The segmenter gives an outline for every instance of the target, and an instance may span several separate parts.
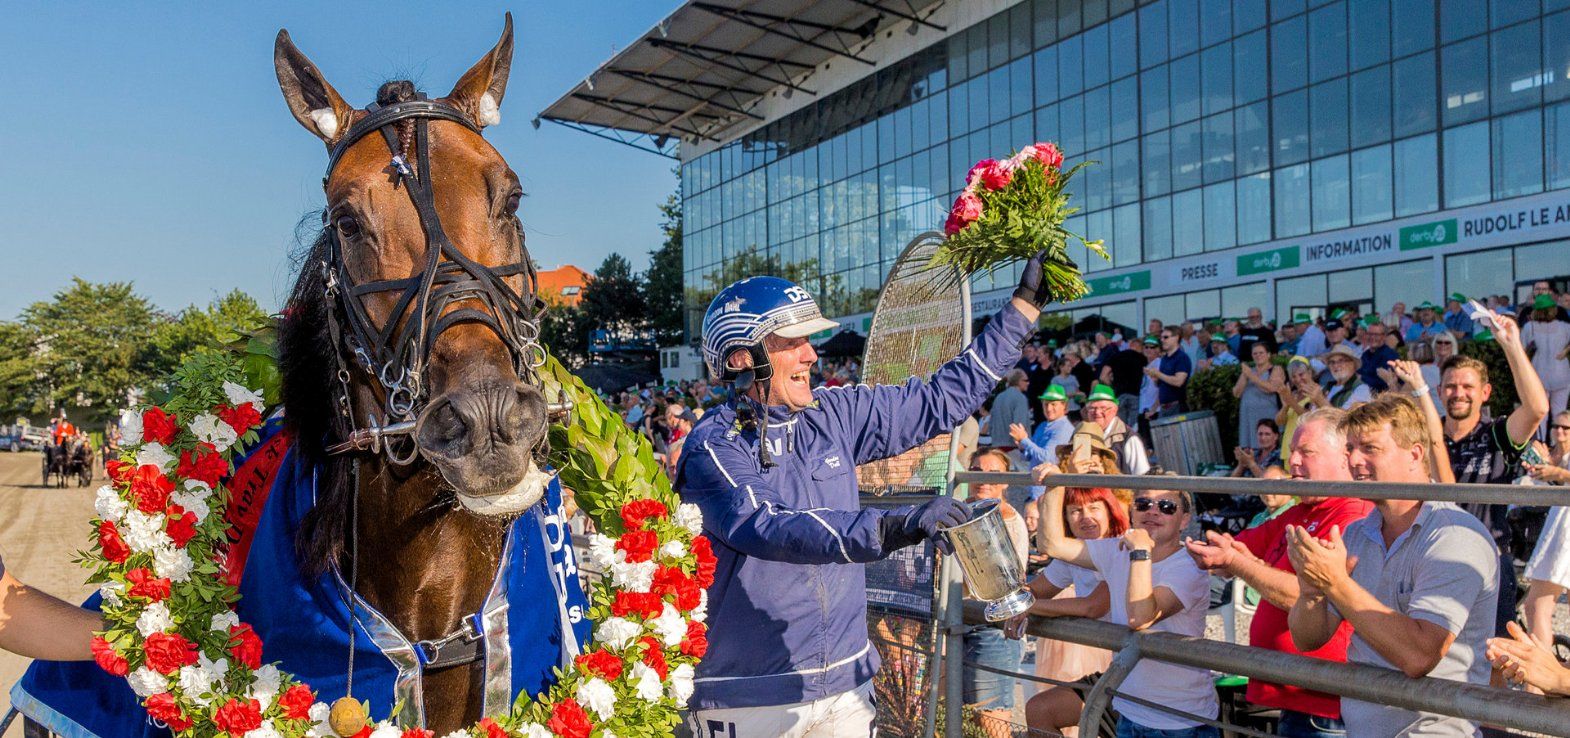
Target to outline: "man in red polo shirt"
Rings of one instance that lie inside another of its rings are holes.
[[[1235,537],[1210,531],[1205,542],[1188,540],[1187,549],[1201,568],[1226,576],[1241,577],[1263,597],[1250,627],[1250,646],[1344,662],[1352,628],[1343,621],[1332,639],[1319,649],[1303,653],[1294,646],[1288,626],[1288,613],[1299,594],[1295,571],[1287,555],[1286,526],[1301,526],[1319,538],[1327,538],[1332,525],[1345,530],[1349,524],[1368,515],[1373,506],[1367,501],[1348,498],[1301,497],[1299,502],[1276,517]],[[1320,738],[1345,735],[1338,696],[1259,680],[1250,680],[1246,696],[1254,704],[1282,709],[1278,735],[1290,738]],[[1345,437],[1337,428],[1346,411],[1325,407],[1302,416],[1290,446],[1289,470],[1294,478],[1321,481],[1351,481]]]

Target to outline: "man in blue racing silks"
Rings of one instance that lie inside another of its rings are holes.
[[[817,355],[806,336],[833,327],[807,291],[784,279],[757,276],[734,283],[716,295],[703,320],[703,353],[712,376],[733,386],[730,400],[706,413],[687,438],[675,483],[684,501],[699,505],[718,560],[715,584],[709,589],[710,649],[697,669],[689,723],[698,738],[746,738],[867,736],[876,733],[872,680],[880,659],[868,641],[864,566],[968,519],[968,508],[952,497],[893,509],[861,509],[855,466],[899,454],[957,426],[976,410],[1019,356],[1048,297],[1039,254],[1027,263],[1014,297],[967,348],[924,381],[914,378],[900,385],[811,388],[809,376]]]

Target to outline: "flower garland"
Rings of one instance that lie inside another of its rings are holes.
[[[144,410],[127,425],[122,458],[108,462],[111,483],[96,491],[95,545],[82,556],[101,592],[107,629],[93,638],[92,651],[100,668],[126,678],[150,716],[186,738],[324,738],[334,735],[328,708],[309,687],[262,658],[263,642],[232,610],[239,594],[223,577],[224,510],[229,498],[223,482],[239,449],[256,441],[270,391],[248,389],[277,378],[250,358],[210,351],[195,354],[176,372],[168,401]],[[589,589],[593,641],[548,691],[535,698],[520,694],[508,714],[453,733],[450,738],[631,738],[669,734],[692,692],[694,666],[706,651],[706,588],[713,582],[715,561],[696,506],[678,503],[646,444],[627,431],[584,385],[551,360],[547,367],[548,391],[570,395],[577,407],[569,424],[553,427],[553,462],[600,530],[620,535],[590,537],[590,557],[611,582]],[[341,738],[435,738],[428,728],[401,728],[384,719]],[[557,436],[573,436],[578,446],[554,443]],[[627,449],[626,457],[598,458]]]
[[[1079,269],[1066,254],[1068,239],[1072,237],[1103,258],[1109,258],[1100,240],[1090,241],[1063,228],[1064,221],[1079,210],[1069,205],[1070,195],[1065,190],[1076,172],[1091,162],[1083,162],[1063,172],[1063,154],[1054,143],[1040,142],[1025,146],[1007,160],[984,159],[975,164],[966,175],[966,185],[957,198],[943,227],[947,238],[931,258],[932,265],[952,265],[957,271],[956,279],[999,268],[1008,263],[1029,258],[1044,250],[1048,258],[1043,262],[1043,275],[1054,301],[1067,301],[1082,297],[1088,292]]]

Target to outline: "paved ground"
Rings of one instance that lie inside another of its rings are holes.
[[[39,487],[41,456],[35,452],[12,453],[0,452],[0,553],[8,569],[20,580],[74,603],[84,600],[95,588],[82,584],[87,571],[73,562],[76,552],[87,545],[91,534],[88,521],[94,515],[92,501],[96,487],[55,489]],[[9,691],[30,661],[0,650],[0,715],[9,709]],[[19,720],[5,736],[21,736]]]

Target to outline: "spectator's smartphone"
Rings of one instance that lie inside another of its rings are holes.
[[[1522,456],[1522,463],[1529,465],[1542,465],[1547,462],[1538,452],[1535,445],[1528,445]]]

